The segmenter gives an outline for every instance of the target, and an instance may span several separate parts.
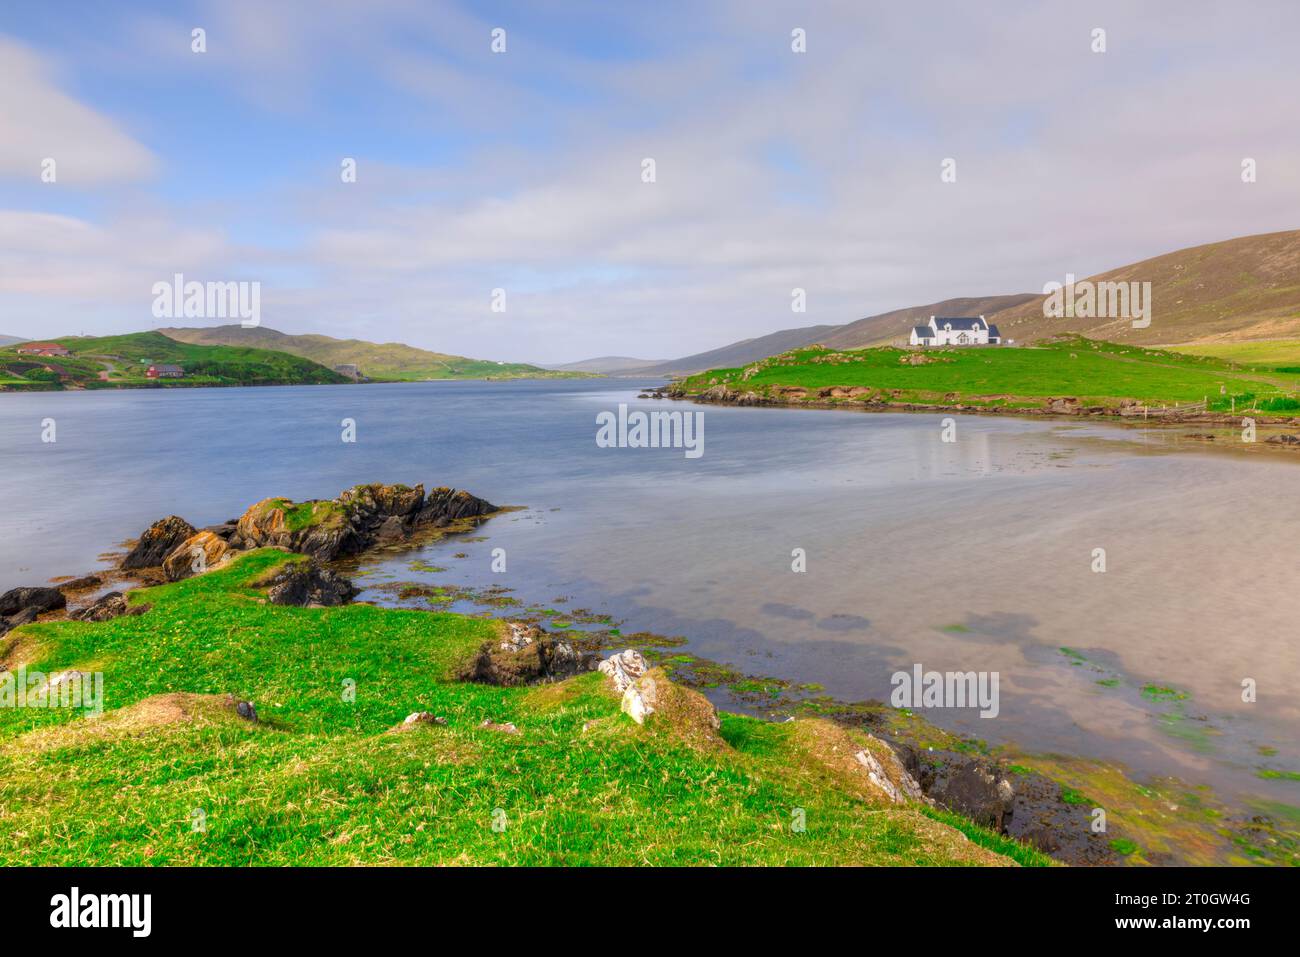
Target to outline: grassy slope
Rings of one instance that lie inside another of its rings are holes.
[[[154,331],[103,337],[66,337],[50,340],[62,344],[73,353],[72,357],[43,360],[66,368],[77,382],[91,388],[138,385],[189,386],[197,385],[342,383],[350,381],[331,370],[305,359],[263,349],[193,345],[175,341]],[[185,379],[154,382],[143,374],[149,363],[167,363],[181,365],[187,373]],[[0,349],[0,368],[8,363],[34,361],[19,355],[11,348]],[[112,366],[110,383],[100,382],[97,377],[107,364]]]
[[[536,688],[504,688],[456,683],[449,674],[497,625],[482,618],[355,605],[331,610],[267,605],[250,585],[287,556],[263,549],[211,574],[132,595],[154,606],[144,615],[97,624],[50,622],[24,626],[0,642],[0,660],[53,672],[71,667],[104,673],[106,709],[100,718],[79,717],[67,710],[0,709],[0,864],[643,864],[935,864],[1045,862],[1041,855],[965,823],[958,830],[911,807],[881,806],[862,793],[860,776],[817,757],[818,735],[848,734],[818,720],[778,724],[723,714],[722,740],[702,743],[687,727],[653,717],[641,728],[619,713],[617,699],[598,673]],[[179,696],[181,692],[252,699],[263,720],[254,726],[208,699]],[[449,725],[389,731],[414,709],[446,716]],[[519,735],[478,729],[483,718],[517,723]],[[793,807],[806,809],[807,831],[795,834],[789,824]],[[191,811],[205,810],[207,832],[192,832]],[[343,701],[343,681],[356,681],[355,704]],[[505,812],[505,831],[491,828],[496,808]]]
[[[356,364],[364,375],[374,379],[415,381],[428,379],[550,377],[568,377],[575,373],[553,372],[523,363],[501,363],[427,351],[399,343],[376,343],[354,339],[343,340],[321,335],[290,335],[262,327],[245,329],[237,324],[203,328],[168,328],[160,331],[173,339],[194,343],[255,346],[301,356],[331,368],[341,364]]]
[[[1216,359],[1068,337],[1033,348],[954,348],[918,353],[889,347],[836,353],[809,348],[769,360],[747,380],[742,378],[744,369],[716,370],[687,379],[687,391],[702,391],[715,382],[741,390],[763,391],[792,385],[813,389],[835,386],[862,386],[886,391],[894,401],[943,402],[949,394],[965,404],[1038,407],[1046,396],[1077,396],[1087,405],[1115,406],[1126,397],[1157,405],[1195,402],[1209,396],[1212,408],[1223,406],[1235,395],[1238,407],[1258,396],[1262,410],[1267,400],[1277,400],[1281,412],[1300,387],[1300,375],[1243,370]],[[936,361],[909,366],[899,358],[918,354]],[[829,356],[841,357],[843,361],[813,361]]]
[[[1281,339],[1277,340],[1259,340],[1236,342],[1225,342],[1197,345],[1178,346],[1177,350],[1188,354],[1209,356],[1256,369],[1294,372],[1300,370],[1300,339]]]
[[[1300,230],[1244,237],[1180,250],[1090,277],[1095,281],[1152,282],[1152,322],[1146,329],[1133,329],[1128,319],[1048,319],[1042,315],[1042,297],[998,315],[996,321],[1003,335],[1024,342],[1068,332],[1109,340],[1144,344],[1197,343],[1300,336]],[[1044,277],[1063,282],[1064,276]]]

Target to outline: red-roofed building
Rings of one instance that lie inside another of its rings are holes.
[[[49,342],[34,342],[19,345],[16,350],[18,354],[45,356],[71,356],[70,350],[60,344]]]

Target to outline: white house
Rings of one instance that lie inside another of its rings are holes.
[[[913,327],[910,336],[910,346],[940,346],[997,345],[1002,342],[997,326],[989,324],[982,315],[974,318],[964,317],[939,317],[931,316],[929,325]]]

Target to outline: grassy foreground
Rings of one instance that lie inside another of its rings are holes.
[[[1031,347],[950,348],[916,351],[888,347],[838,351],[814,347],[779,355],[742,369],[717,369],[687,378],[680,387],[694,395],[719,386],[784,401],[851,402],[871,401],[1016,409],[1039,409],[1049,397],[1077,397],[1082,405],[1117,409],[1126,398],[1154,408],[1206,401],[1211,412],[1256,408],[1258,412],[1292,413],[1300,410],[1300,370],[1243,369],[1221,359],[1066,336]],[[855,396],[829,394],[835,388],[866,390]]]
[[[151,603],[149,612],[101,623],[45,622],[20,627],[0,641],[0,664],[53,673],[73,668],[104,673],[104,713],[91,717],[66,709],[0,709],[0,863],[7,864],[964,864],[1046,863],[1041,855],[965,822],[889,803],[867,781],[851,754],[871,745],[865,737],[818,718],[779,724],[723,713],[718,731],[702,718],[702,698],[672,684],[664,707],[641,727],[623,714],[609,680],[598,672],[538,687],[506,688],[457,682],[457,666],[501,628],[493,619],[357,605],[317,610],[269,605],[255,584],[289,555],[261,549],[207,575],[132,593],[132,603]],[[228,694],[255,702],[261,721],[244,721],[226,704]],[[407,713],[424,710],[448,722],[396,730]],[[518,734],[478,727],[484,719],[518,725]]]

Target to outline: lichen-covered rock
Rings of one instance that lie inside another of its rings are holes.
[[[648,664],[642,655],[634,649],[627,649],[600,662],[597,669],[612,678],[617,692],[623,692],[648,670]]]
[[[475,655],[460,671],[459,680],[506,686],[526,685],[548,680],[558,680],[591,670],[596,666],[597,655],[581,653],[568,641],[547,633],[539,627],[508,622],[508,634],[500,640],[484,643]]]
[[[164,575],[168,581],[179,581],[197,574],[202,574],[217,567],[227,557],[229,547],[226,541],[212,532],[206,530],[196,533],[187,539],[163,560],[162,567]]]
[[[866,770],[869,781],[895,803],[905,803],[909,800],[923,800],[924,796],[918,783],[907,771],[891,748],[870,735],[872,741],[880,746],[876,750],[881,756],[869,749],[861,749],[854,754],[855,760]]]
[[[497,507],[466,492],[443,488],[433,490],[426,501],[423,486],[368,484],[346,490],[333,500],[316,500],[298,503],[282,498],[267,499],[251,507],[239,520],[229,542],[235,547],[248,548],[279,546],[325,561],[356,554],[373,545],[405,541],[418,526],[444,527],[454,522],[472,519],[497,511]]]
[[[271,603],[279,605],[332,607],[349,603],[359,592],[350,580],[321,566],[313,560],[290,563],[269,580],[268,599]]]
[[[35,609],[38,614],[65,607],[66,599],[61,590],[57,588],[41,586],[16,587],[0,595],[0,616],[10,616],[29,608]]]
[[[196,529],[183,519],[173,515],[153,523],[142,535],[120,564],[123,569],[136,569],[160,566],[168,555],[196,533]]]
[[[129,614],[140,614],[149,607],[145,605],[131,607],[121,592],[113,591],[102,596],[89,606],[72,613],[70,617],[77,620],[89,622],[101,622]]]

